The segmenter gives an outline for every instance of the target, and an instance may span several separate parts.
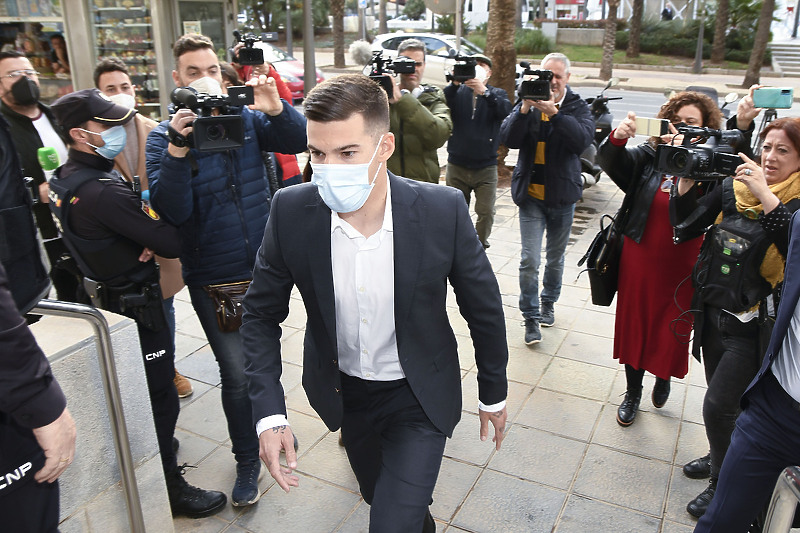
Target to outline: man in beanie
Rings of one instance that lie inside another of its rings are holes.
[[[116,104],[96,89],[85,89],[62,97],[51,106],[68,140],[69,149],[67,162],[57,170],[50,187],[50,206],[59,223],[61,232],[85,276],[84,285],[93,305],[134,319],[137,324],[156,431],[172,513],[195,517],[207,516],[223,509],[227,497],[221,492],[203,490],[189,485],[183,478],[183,467],[178,467],[172,443],[179,410],[179,401],[174,383],[174,345],[165,317],[154,254],[169,258],[177,257],[180,247],[177,229],[163,221],[139,197],[113,168],[115,157],[124,149],[126,138],[124,125],[134,117],[136,110]]]

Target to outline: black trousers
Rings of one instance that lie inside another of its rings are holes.
[[[368,381],[341,374],[344,411],[342,425],[342,437],[349,461],[359,483],[362,496],[371,507],[369,532],[374,533],[421,533],[437,479],[447,437],[430,422],[405,379],[386,382]]]
[[[30,471],[29,478],[24,484],[8,494],[0,496],[0,530],[17,533],[49,533],[58,532],[59,515],[60,511],[59,502],[59,490],[58,481],[51,483],[38,483],[33,478],[34,471]]]

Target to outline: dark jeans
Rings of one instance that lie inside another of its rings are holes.
[[[736,317],[720,309],[706,306],[702,334],[702,350],[707,384],[708,386],[703,405],[703,417],[710,448],[712,478],[717,478],[729,447],[736,420],[740,411],[740,398],[759,370],[763,355],[760,351],[758,322],[757,317],[744,324]]]
[[[252,415],[252,407],[248,391],[248,385],[244,370],[244,356],[239,331],[226,333],[220,331],[217,324],[214,302],[202,287],[189,287],[191,301],[219,366],[221,381],[221,393],[222,405],[226,418],[233,452],[238,463],[258,460],[259,444]]]
[[[397,533],[420,532],[429,507],[441,464],[446,438],[428,419],[405,379],[386,382],[363,380],[342,374],[343,418],[341,432],[344,445],[352,468],[358,480],[362,496],[371,505],[369,533]]]
[[[716,492],[709,508],[696,526],[695,533],[744,533],[769,500],[781,471],[786,467],[800,464],[800,412],[795,401],[784,391],[771,371],[767,370],[764,376],[748,393],[748,405],[737,421],[728,452],[720,474]]]

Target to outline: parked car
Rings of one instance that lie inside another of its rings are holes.
[[[304,97],[304,63],[298,60],[283,50],[267,42],[256,42],[254,46],[264,51],[264,60],[271,63],[292,92],[293,104],[299,103]],[[324,79],[322,72],[316,68],[316,82],[321,83]]]

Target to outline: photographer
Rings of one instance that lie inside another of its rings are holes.
[[[231,501],[236,506],[253,505],[260,496],[257,483],[260,466],[258,445],[244,370],[244,361],[238,328],[218,321],[216,299],[224,298],[224,293],[243,289],[251,278],[256,255],[268,217],[270,201],[268,179],[261,152],[297,153],[306,150],[305,119],[288,103],[280,99],[273,80],[262,76],[246,81],[254,89],[255,105],[231,108],[231,113],[241,118],[245,142],[240,148],[215,151],[199,151],[184,142],[192,131],[197,114],[191,109],[179,108],[170,120],[164,121],[149,135],[146,149],[148,174],[153,208],[166,220],[179,227],[182,246],[180,257],[191,300],[220,368],[222,404],[237,465],[237,474]],[[178,87],[190,86],[202,93],[221,95],[222,77],[213,42],[203,35],[189,34],[178,39],[173,48],[176,66],[172,77]]]
[[[582,193],[580,154],[591,144],[596,128],[588,104],[568,87],[570,63],[565,54],[551,53],[542,59],[541,66],[550,76],[550,97],[542,100],[521,99],[502,124],[500,131],[500,142],[511,148],[520,148],[519,158],[512,177],[512,199],[518,205],[522,248],[519,273],[520,291],[520,309],[525,320],[525,343],[531,345],[541,341],[540,325],[548,327],[555,323],[554,306],[560,295],[565,253],[571,229],[575,205]],[[539,271],[542,242],[547,231],[546,259],[540,309],[539,286]]]
[[[468,204],[473,190],[475,195],[476,229],[479,239],[485,248],[489,247],[488,238],[491,232],[494,217],[497,183],[497,151],[499,143],[499,127],[512,108],[505,90],[491,86],[487,82],[492,73],[492,61],[487,57],[476,53],[471,59],[476,63],[473,67],[475,76],[462,82],[454,78],[444,90],[447,104],[450,109],[453,126],[453,133],[448,142],[448,161],[446,173],[446,184],[462,191]]]
[[[800,208],[800,133],[796,120],[782,119],[772,122],[762,133],[763,145],[760,165],[740,152],[743,163],[737,166],[734,174],[704,196],[698,197],[696,184],[692,179],[682,178],[677,182],[677,193],[671,200],[671,215],[677,241],[700,234],[709,228],[694,271],[695,296],[692,307],[695,311],[693,355],[699,358],[701,347],[708,387],[703,403],[703,416],[710,447],[710,486],[686,507],[692,516],[701,517],[714,497],[719,473],[728,449],[739,410],[739,400],[758,370],[771,329],[778,290],[783,279],[791,213]]]
[[[452,123],[449,110],[442,90],[434,86],[421,83],[425,67],[425,44],[417,39],[406,39],[398,47],[398,55],[412,59],[416,67],[414,72],[400,74],[400,84],[393,84],[393,95],[389,98],[390,106],[390,130],[397,138],[397,148],[388,162],[388,169],[395,174],[420,181],[439,183],[440,173],[437,151],[449,138],[452,130]]]
[[[676,133],[675,124],[720,128],[722,116],[715,102],[706,95],[695,92],[680,92],[671,97],[659,110],[656,118],[669,120],[670,133],[661,137],[654,136],[638,146],[625,146],[637,133],[636,115],[631,112],[598,148],[597,162],[622,191],[633,196],[630,211],[623,229],[624,241],[619,270],[619,281],[615,321],[613,357],[625,366],[626,394],[617,411],[616,420],[624,428],[634,423],[642,395],[644,372],[650,372],[656,376],[651,398],[655,408],[662,408],[670,395],[670,377],[683,378],[688,371],[688,351],[684,340],[691,332],[691,316],[681,316],[684,310],[689,309],[693,292],[688,279],[702,242],[698,237],[673,246],[673,231],[669,218],[669,194],[673,180],[655,166],[655,157],[657,145],[673,142]]]

